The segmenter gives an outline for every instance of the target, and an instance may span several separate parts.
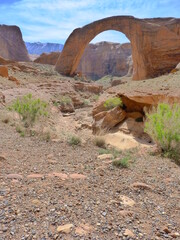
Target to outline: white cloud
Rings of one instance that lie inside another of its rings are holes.
[[[180,1],[178,0],[113,0],[115,1],[109,0],[57,0],[22,0],[10,5],[0,5],[0,21],[2,24],[17,25],[21,28],[23,35],[25,41],[41,41],[64,42],[72,31],[76,28],[81,27],[93,21],[110,16],[121,15],[132,15],[139,18],[164,16],[170,16],[179,17],[179,13]],[[125,41],[124,36],[115,32],[110,32],[108,31],[97,36],[93,41],[107,40],[108,41]]]

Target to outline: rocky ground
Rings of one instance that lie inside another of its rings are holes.
[[[79,91],[73,87],[73,79],[65,78],[54,72],[52,67],[48,66],[29,63],[27,68],[14,70],[9,66],[9,75],[13,75],[19,82],[18,84],[5,78],[0,78],[0,91],[5,97],[6,102],[1,104],[0,111],[0,131],[1,135],[0,142],[0,240],[39,239],[37,240],[60,239],[141,239],[145,240],[180,239],[180,167],[169,159],[150,153],[152,149],[142,147],[129,150],[119,151],[115,153],[111,150],[106,153],[94,144],[91,128],[91,114],[93,101],[92,97],[96,93]],[[73,114],[62,114],[51,104],[51,115],[48,120],[49,124],[53,125],[53,130],[50,139],[42,138],[38,135],[32,136],[26,135],[22,137],[16,130],[15,121],[19,120],[10,116],[6,107],[14,99],[29,92],[49,102],[58,94],[69,93],[76,97],[76,101],[84,99],[90,102],[81,108],[77,108]],[[77,134],[82,140],[81,145],[71,146],[68,142],[68,135]],[[118,168],[112,164],[114,159],[128,158],[128,168]],[[176,89],[177,83],[169,84],[168,76],[167,82],[171,88]],[[165,83],[157,82],[156,88]],[[176,73],[173,81],[177,82]],[[148,86],[143,83],[144,89]]]

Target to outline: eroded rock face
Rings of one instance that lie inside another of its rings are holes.
[[[106,75],[123,76],[127,74],[130,76],[132,75],[132,66],[131,47],[130,43],[121,44],[117,43],[104,42],[100,42],[96,44],[89,44],[86,49],[81,59],[76,72],[82,73],[82,75],[94,80],[96,80]],[[39,57],[33,61],[37,63],[55,65],[61,53],[57,52],[53,52],[48,54],[44,53],[39,56]],[[128,69],[131,68],[131,70]]]
[[[0,25],[0,56],[6,59],[18,61],[30,61],[26,47],[24,42],[22,38],[22,34],[19,27],[15,26]]]
[[[129,70],[129,58],[131,55],[131,47],[130,43],[121,44],[117,43],[104,42],[100,42],[96,44],[89,44],[87,48],[85,50],[78,66],[77,71],[80,72],[87,77],[96,80],[106,75],[121,76],[123,76],[127,74]]]
[[[41,54],[34,62],[38,63],[45,64],[55,65],[60,55],[60,53],[58,52],[52,52],[48,54],[46,53]]]
[[[95,36],[104,31],[111,30],[115,30],[124,33],[131,42],[133,65],[133,79],[138,80],[150,78],[161,75],[172,70],[180,61],[180,18],[165,18],[143,19],[139,19],[129,16],[118,16],[114,17],[111,17],[96,21],[81,28],[78,28],[73,31],[67,40],[61,55],[56,64],[56,70],[60,73],[66,75],[74,75],[84,51],[87,45]]]

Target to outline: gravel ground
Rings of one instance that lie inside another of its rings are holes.
[[[172,239],[180,239],[180,168],[170,160],[159,156],[154,156],[143,150],[137,149],[128,153],[130,157],[129,167],[125,169],[115,167],[107,156],[99,160],[99,149],[86,135],[86,141],[83,141],[81,146],[72,147],[63,139],[57,142],[53,141],[46,142],[37,137],[21,137],[14,127],[9,124],[3,123],[0,119],[0,240],[25,240],[35,239],[39,240],[68,239],[90,239],[94,240],[129,239],[151,240]],[[7,102],[30,90],[38,95],[41,93],[48,100],[54,92],[68,91],[71,86],[71,80],[63,78],[59,83],[60,76],[54,73],[52,67],[48,66],[32,64],[28,66],[36,67],[38,71],[15,72],[10,70],[11,75],[15,76],[20,82],[19,86],[1,77],[0,89],[5,93]],[[64,126],[61,115],[60,128],[71,130],[75,122],[64,116]],[[83,129],[79,134],[88,135],[91,131]],[[78,110],[78,114],[83,118],[85,113]],[[122,158],[127,153],[121,152],[118,157]],[[133,86],[141,83],[132,82]],[[147,84],[143,82],[144,90]]]
[[[0,130],[1,134],[0,145],[1,153],[0,161],[0,181],[0,240],[13,239],[13,240],[28,239],[123,239],[174,239],[172,238],[180,239],[180,171],[179,167],[168,159],[163,159],[157,156],[151,156],[145,152],[141,151],[131,152],[131,164],[128,169],[122,169],[112,166],[109,160],[102,160],[98,159],[99,149],[90,142],[81,146],[72,147],[65,142],[58,143],[54,142],[44,142],[35,137],[27,137],[23,138],[16,132],[14,128],[4,123],[0,123]],[[68,233],[57,232],[57,228],[66,224],[73,224]]]

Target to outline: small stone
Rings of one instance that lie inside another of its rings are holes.
[[[70,174],[69,177],[73,179],[85,179],[86,177],[86,176],[82,174],[78,174],[74,173],[75,174]]]
[[[167,228],[169,227],[165,226],[163,229],[163,233],[164,232],[167,234],[171,233],[171,230]]]
[[[76,234],[81,236],[84,235],[88,234],[91,230],[92,231],[93,228],[91,228],[93,227],[88,224],[81,224],[80,226],[76,228],[75,232]]]
[[[173,232],[175,233],[171,233],[170,236],[174,238],[176,238],[180,237],[180,234],[177,232]]]
[[[41,174],[31,174],[26,177],[28,178],[43,178],[45,176]]]
[[[151,186],[144,183],[138,182],[136,182],[132,184],[131,187],[136,188],[144,189],[149,190],[153,190],[153,188]]]
[[[32,199],[32,204],[34,205],[38,205],[38,207],[41,203],[38,199],[34,199],[33,201]]]
[[[19,174],[8,174],[7,177],[9,179],[23,179],[23,176]]]
[[[59,232],[64,233],[69,233],[74,226],[73,224],[67,224],[57,227],[57,232],[58,232],[61,233]]]
[[[134,233],[130,230],[128,229],[126,229],[124,233],[124,236],[129,236],[127,237],[133,238],[135,237]]]
[[[68,175],[64,173],[53,172],[53,173],[48,174],[48,177],[57,177],[62,179],[60,180],[66,180],[68,177]]]
[[[111,154],[103,154],[98,156],[98,160],[102,160],[113,159],[113,155]]]
[[[126,196],[122,195],[120,196],[121,204],[125,205],[130,206],[132,207],[135,203],[135,201]]]

